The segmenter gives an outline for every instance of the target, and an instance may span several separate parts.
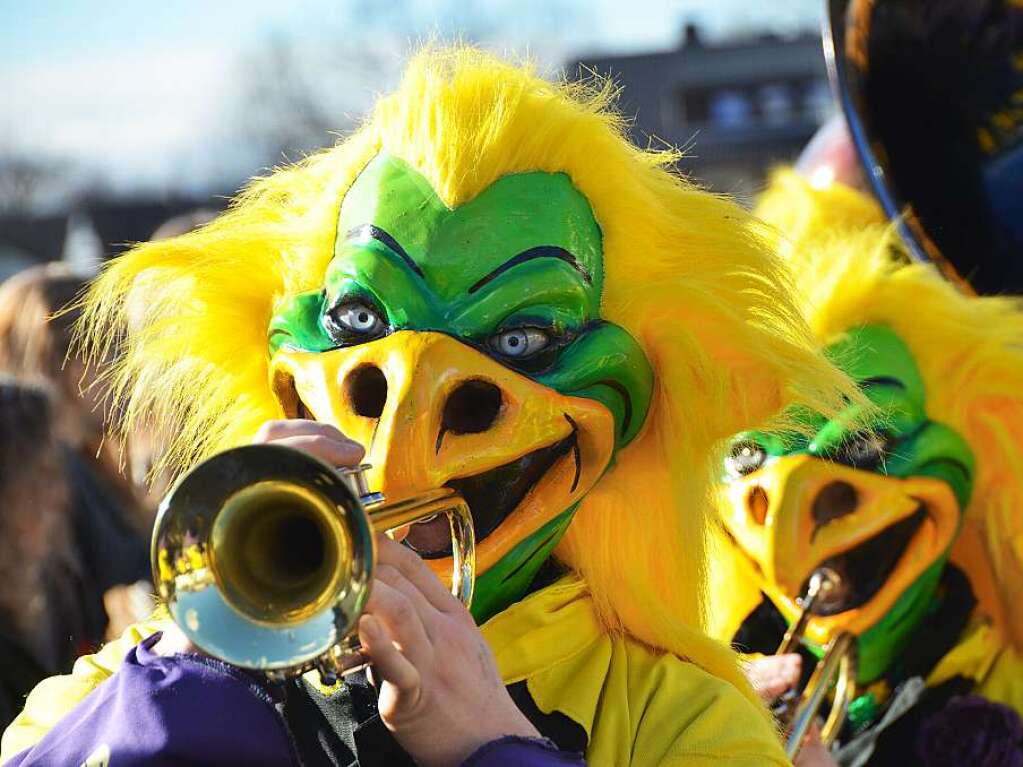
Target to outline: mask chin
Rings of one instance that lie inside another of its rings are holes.
[[[550,562],[551,554],[567,530],[577,507],[573,506],[529,536],[487,571],[480,574],[476,584],[476,591],[471,611],[477,622],[481,624],[522,597],[533,583],[541,569]],[[553,566],[551,575],[556,576],[561,568]]]

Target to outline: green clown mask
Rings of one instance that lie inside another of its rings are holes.
[[[837,571],[848,590],[840,600],[814,612],[805,635],[817,650],[839,631],[850,631],[858,637],[858,680],[866,683],[883,675],[903,652],[921,620],[935,607],[938,584],[971,494],[975,463],[968,445],[953,430],[926,417],[926,387],[908,346],[889,328],[874,325],[852,330],[828,351],[857,382],[882,415],[871,429],[849,428],[862,420],[854,407],[833,420],[811,417],[812,438],[788,440],[760,433],[742,433],[734,441],[727,459],[722,521],[731,538],[752,564],[759,586],[790,623],[799,612],[796,599],[804,593],[811,573],[823,565]]]
[[[652,370],[640,347],[623,329],[600,319],[600,301],[604,271],[601,232],[589,204],[565,174],[536,172],[504,176],[466,204],[447,208],[423,176],[400,160],[381,153],[363,170],[341,203],[334,254],[320,289],[285,298],[271,322],[269,339],[274,390],[288,415],[330,422],[366,447],[370,484],[394,500],[446,485],[458,491],[471,507],[477,538],[477,581],[472,613],[481,622],[520,598],[569,525],[578,503],[642,426],[651,398]],[[450,573],[451,550],[445,519],[414,524],[404,541],[442,574]]]

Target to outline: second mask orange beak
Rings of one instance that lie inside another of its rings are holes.
[[[862,634],[889,611],[901,593],[952,544],[961,519],[958,504],[952,491],[945,482],[921,477],[895,478],[844,466],[809,456],[797,455],[778,458],[756,472],[730,483],[722,491],[721,509],[725,528],[750,562],[762,589],[791,621],[801,609],[795,600],[801,595],[813,570],[825,563],[851,562],[853,552],[868,553],[866,546],[905,531],[905,539],[891,555],[897,560],[882,584],[870,597],[834,614],[812,618],[807,637],[822,644],[838,629]]]

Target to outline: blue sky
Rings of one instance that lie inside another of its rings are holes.
[[[275,33],[299,39],[314,39],[333,26],[340,26],[374,2],[353,3],[340,0],[181,0],[159,3],[145,0],[0,0],[0,64],[11,65],[55,58],[73,59],[82,55],[101,55],[140,45],[169,48],[181,43],[234,45]],[[789,28],[816,24],[818,3],[813,0],[773,0],[755,7],[746,0],[632,0],[625,2],[565,3],[566,10],[586,9],[572,25],[573,33],[581,42],[599,44],[606,49],[627,50],[670,44],[684,20],[693,19],[719,35],[737,28]],[[457,3],[413,2],[419,16],[443,28],[454,29],[451,10]],[[550,3],[546,0],[526,0],[515,4],[516,16],[528,18]],[[510,8],[508,3],[479,1],[472,4],[484,16],[489,9],[498,14]],[[383,1],[373,13],[375,20],[387,17]]]
[[[698,21],[711,38],[762,28],[781,32],[816,26],[821,0],[778,0],[755,4],[745,0],[629,0],[625,2],[585,2],[581,0],[395,0],[164,0],[0,0],[0,154],[28,154],[71,162],[80,178],[96,179],[121,190],[146,187],[209,188],[232,182],[252,171],[258,155],[246,130],[245,86],[252,86],[253,68],[268,40],[282,41],[299,55],[303,77],[347,115],[364,107],[374,91],[384,88],[414,39],[468,35],[502,50],[528,51],[552,68],[581,53],[622,52],[669,48],[676,43],[685,20]],[[369,53],[379,54],[384,64],[341,80],[328,62]],[[338,91],[352,91],[354,98],[337,101]]]
[[[317,28],[312,19],[331,16],[331,2],[283,2],[267,0],[214,0],[210,2],[150,2],[134,0],[0,0],[0,61],[5,67],[47,60],[61,59],[72,61],[83,56],[105,56],[121,50],[143,46],[165,49],[179,45],[230,44],[282,30],[292,35],[314,34]]]

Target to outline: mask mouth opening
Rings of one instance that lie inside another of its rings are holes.
[[[490,470],[472,476],[450,480],[446,485],[461,495],[469,506],[473,520],[477,544],[485,539],[511,515],[527,495],[543,478],[558,461],[570,453],[574,453],[577,482],[581,467],[577,433],[575,427],[569,435],[555,443],[530,452],[514,460]],[[447,518],[436,517],[410,526],[404,543],[424,559],[438,559],[452,556],[450,533]]]
[[[864,605],[880,591],[896,568],[915,535],[928,516],[925,505],[921,503],[911,515],[889,526],[871,538],[846,551],[828,558],[819,563],[816,568],[829,568],[839,576],[843,585],[841,594],[832,599],[818,601],[811,611],[814,615],[823,616],[835,615]],[[801,593],[806,593],[809,583],[809,576],[801,588]]]

